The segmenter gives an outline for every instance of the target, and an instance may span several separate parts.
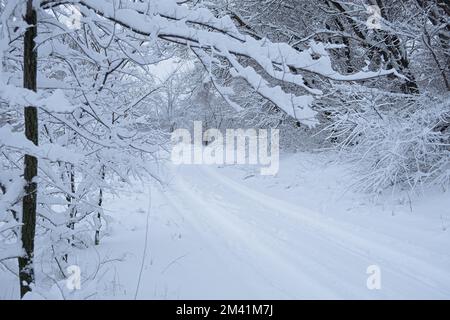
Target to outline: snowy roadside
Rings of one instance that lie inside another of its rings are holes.
[[[64,291],[64,298],[93,299],[222,299],[328,299],[333,298],[394,299],[407,298],[444,299],[450,297],[450,208],[449,194],[430,192],[422,196],[407,194],[382,195],[378,199],[346,190],[350,182],[345,166],[332,164],[327,156],[299,153],[282,156],[279,173],[276,177],[260,176],[257,168],[233,166],[224,167],[183,165],[170,168],[169,185],[164,188],[137,183],[131,187],[123,185],[120,198],[110,197],[104,205],[112,220],[99,246],[81,251],[77,257],[82,271],[83,290],[71,294],[65,290],[63,281],[42,297],[61,298],[60,290]],[[368,277],[367,268],[374,265],[380,268],[381,274],[381,290],[369,290],[366,284]],[[8,281],[3,280],[2,298],[13,298],[16,279],[9,275]],[[143,256],[148,219],[147,255]]]
[[[344,177],[345,168],[328,163],[324,155],[300,154],[283,156],[278,177],[266,177],[255,174],[247,167],[181,166],[174,168],[172,181],[164,192],[152,187],[152,207],[150,213],[149,246],[145,260],[138,298],[148,299],[281,298],[450,298],[450,233],[450,196],[442,193],[429,193],[422,196],[407,194],[384,195],[375,199],[343,189],[350,181]],[[135,190],[124,198],[112,200],[109,204],[115,219],[112,236],[105,239],[103,251],[128,254],[125,261],[114,265],[114,282],[104,284],[106,296],[134,298],[143,249],[148,200],[147,187],[135,186]],[[367,290],[367,267],[371,265],[380,266],[382,278],[382,290]]]

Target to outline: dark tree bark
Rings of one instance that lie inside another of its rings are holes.
[[[402,86],[401,90],[405,93],[419,93],[419,89],[413,74],[411,72],[409,66],[409,60],[406,54],[406,50],[402,46],[402,42],[398,36],[382,30],[374,30],[377,42],[384,45],[373,46],[367,42],[368,36],[367,32],[360,28],[352,16],[350,11],[339,1],[333,0],[328,0],[327,3],[329,7],[333,7],[343,15],[344,21],[346,21],[353,33],[361,40],[363,47],[367,48],[369,56],[382,56],[384,61],[387,61],[387,68],[395,68],[407,77],[407,79]],[[371,3],[378,6],[384,19],[389,20],[385,5],[382,0],[372,0]],[[338,25],[339,30],[343,31],[344,26],[341,21],[341,26]],[[337,17],[335,20],[340,21]]]
[[[95,245],[99,245],[100,244],[100,240],[101,220],[101,215],[100,210],[97,214],[97,225],[95,235]],[[98,202],[99,210],[102,205],[103,201],[103,192],[102,188],[100,188],[99,193],[99,198]],[[106,170],[105,166],[102,166],[101,172],[102,178],[103,181],[105,178],[105,170]]]
[[[449,70],[450,72],[450,23],[448,22],[450,17],[450,0],[417,0],[417,2],[422,9],[427,12],[428,20],[436,27],[441,25],[441,29],[438,33],[438,36],[441,47],[441,51],[444,57],[444,61],[441,63],[433,47],[429,34],[425,34],[424,42],[431,53],[438,69],[440,70],[443,81],[446,87],[450,92]]]
[[[26,154],[24,164],[25,194],[23,198],[23,207],[21,237],[24,255],[18,259],[19,267],[20,293],[22,297],[31,290],[31,286],[35,280],[33,261],[34,255],[34,243],[36,220],[37,185],[35,178],[37,175],[38,161],[36,157]],[[26,10],[25,21],[28,25],[24,38],[24,61],[23,84],[24,88],[36,91],[37,87],[37,52],[35,48],[35,39],[37,35],[37,15],[36,11],[33,7],[33,0],[28,0]],[[28,139],[38,146],[38,117],[37,108],[33,106],[28,106],[24,108],[25,134]]]
[[[389,60],[388,67],[392,68],[396,68],[400,70],[407,78],[405,82],[402,87],[402,91],[405,93],[410,93],[414,94],[419,93],[419,89],[414,76],[411,71],[409,67],[409,60],[407,56],[407,52],[399,37],[395,34],[391,34],[380,30],[379,33],[384,42],[389,53]],[[383,0],[375,0],[375,4],[380,8],[381,16],[386,20],[390,21],[387,11],[386,7]]]

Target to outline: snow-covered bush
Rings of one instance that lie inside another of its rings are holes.
[[[354,88],[349,92],[342,86],[334,93],[341,97],[340,102],[333,100],[328,107],[329,120],[331,123],[324,130],[329,133],[328,138],[339,146],[340,150],[354,162],[358,163],[356,187],[363,190],[380,192],[391,186],[398,187],[406,187],[413,189],[426,185],[437,185],[447,188],[450,184],[450,100],[448,96],[414,95],[393,94],[374,89]]]

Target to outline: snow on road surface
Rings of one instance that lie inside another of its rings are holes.
[[[450,198],[448,193],[427,191],[421,196],[406,192],[397,192],[375,198],[348,190],[349,183],[348,168],[330,163],[330,156],[299,154],[282,156],[279,174],[275,177],[259,175],[259,168],[240,166],[225,166],[182,165],[169,167],[164,187],[141,182],[118,190],[119,197],[110,196],[105,202],[105,210],[112,219],[104,229],[101,245],[81,250],[71,261],[81,268],[82,290],[78,292],[64,292],[64,281],[60,281],[58,289],[51,280],[47,285],[54,288],[38,292],[35,298],[118,299],[397,299],[450,299]],[[12,274],[4,273],[1,277],[0,300],[18,297],[17,280]],[[381,271],[380,290],[368,290],[368,266],[376,266]],[[38,277],[48,276],[59,270],[49,270],[40,262],[38,266]]]
[[[104,237],[102,253],[111,256],[126,252],[126,258],[108,271],[103,280],[103,291],[98,295],[110,298],[134,298],[142,262],[147,213],[150,221],[147,253],[143,261],[143,268],[137,299],[310,299],[355,298],[370,299],[427,298],[450,299],[450,240],[448,227],[450,214],[448,194],[430,195],[408,201],[399,200],[400,195],[375,201],[351,192],[343,193],[341,168],[326,165],[314,156],[296,155],[283,160],[279,176],[274,178],[255,175],[236,167],[225,167],[184,165],[173,168],[169,185],[163,189],[152,186],[150,197],[147,188],[138,185],[125,196],[109,203],[114,221],[110,237]],[[367,267],[377,265],[381,271],[381,290],[369,290],[366,284],[368,278]],[[151,198],[151,211],[146,210]]]

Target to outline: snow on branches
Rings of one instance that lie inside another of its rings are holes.
[[[300,51],[285,43],[273,43],[268,38],[256,39],[248,35],[240,34],[230,17],[218,18],[205,8],[189,8],[172,0],[141,1],[143,2],[127,1],[116,2],[104,0],[74,0],[72,1],[43,1],[41,5],[45,8],[53,8],[59,5],[69,3],[80,6],[84,23],[95,24],[105,26],[105,19],[113,22],[130,31],[129,37],[133,37],[133,33],[147,36],[151,39],[158,38],[185,45],[215,56],[225,59],[229,62],[233,77],[242,78],[259,94],[269,100],[290,115],[309,126],[314,125],[318,121],[314,118],[315,112],[310,108],[315,96],[321,94],[320,90],[312,88],[306,84],[301,72],[313,73],[325,78],[340,81],[358,81],[393,74],[398,75],[396,70],[362,71],[344,76],[333,69],[331,60],[323,44],[311,41],[309,50]],[[265,75],[273,79],[298,86],[305,90],[307,94],[300,96],[287,92],[280,86],[271,86]],[[258,68],[249,65],[245,66],[239,61],[240,56],[249,58]]]

